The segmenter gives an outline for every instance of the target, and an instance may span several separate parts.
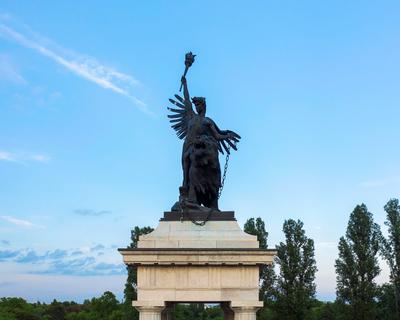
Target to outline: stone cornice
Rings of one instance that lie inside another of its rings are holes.
[[[205,265],[224,265],[228,266],[249,265],[262,265],[271,264],[276,254],[276,250],[254,249],[256,248],[242,249],[230,249],[202,248],[189,248],[191,249],[181,248],[172,249],[164,248],[160,249],[146,248],[128,249],[119,249],[119,252],[123,255],[124,263],[130,265],[164,265],[169,266],[173,265],[182,266]]]

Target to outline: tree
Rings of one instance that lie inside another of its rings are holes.
[[[91,303],[91,307],[92,311],[96,314],[96,318],[99,319],[108,319],[111,314],[115,311],[117,311],[119,307],[119,303],[115,296],[112,292],[108,291],[105,291],[102,296],[98,298],[92,298]]]
[[[391,199],[384,207],[387,214],[385,224],[388,228],[388,239],[383,239],[382,251],[383,255],[387,261],[389,266],[390,272],[390,280],[393,286],[394,300],[394,308],[390,311],[395,315],[394,319],[400,320],[400,310],[399,312],[400,304],[400,207],[398,199]]]
[[[375,277],[380,273],[377,257],[380,247],[382,237],[379,226],[373,220],[372,214],[368,211],[366,206],[364,204],[356,206],[350,216],[345,237],[341,237],[338,245],[339,253],[339,257],[336,261],[335,265],[337,277],[337,300],[341,303],[350,305],[350,319],[355,320],[359,320],[375,319],[375,303],[374,299],[377,293],[377,287],[374,281]]]
[[[376,301],[377,299],[377,310],[376,319],[394,320],[398,320],[398,316],[395,311],[395,289],[393,283],[387,283],[378,287],[378,291]]]
[[[135,320],[139,318],[138,312],[132,306],[132,301],[137,299],[137,291],[136,287],[137,281],[137,269],[133,266],[127,266],[127,274],[128,272],[127,280],[125,284],[124,294],[124,298],[125,312],[126,316],[125,318],[130,320],[135,319]],[[153,231],[154,229],[148,226],[146,227],[140,227],[136,226],[131,232],[131,242],[128,248],[136,248],[139,240],[139,236],[142,235],[147,234]]]
[[[3,297],[5,298],[0,298],[0,320],[37,320],[41,319],[41,314],[37,314],[37,313],[33,305],[28,303],[22,298],[7,298]]]
[[[274,265],[267,265],[260,268],[260,285],[259,298],[264,301],[268,301],[272,298],[273,294],[273,289],[275,282],[275,278]],[[257,219],[251,218],[246,221],[244,225],[244,231],[249,234],[257,236],[257,240],[259,241],[259,247],[262,249],[268,249],[268,233],[265,228],[265,223],[259,216]]]
[[[257,236],[257,240],[259,241],[259,247],[263,249],[267,249],[268,247],[268,233],[265,228],[265,223],[259,216],[255,221],[255,218],[251,218],[246,221],[244,225],[244,231],[249,234]]]
[[[48,306],[46,313],[49,317],[52,320],[64,320],[66,312],[63,304],[55,299],[54,299],[52,303]]]
[[[305,320],[310,314],[310,310],[313,305],[316,287],[314,282],[317,269],[314,254],[314,241],[306,236],[303,228],[303,224],[300,220],[296,221],[289,219],[284,222],[283,229],[285,236],[285,242],[281,242],[277,247],[277,252],[276,263],[280,268],[280,272],[277,280],[276,297],[276,308],[279,319],[296,320]]]
[[[195,320],[223,320],[224,315],[222,309],[218,304],[217,306],[205,305],[202,303],[192,303],[190,304],[175,304],[171,312],[171,319],[176,320],[184,320],[188,319]]]

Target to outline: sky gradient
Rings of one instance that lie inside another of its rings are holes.
[[[36,1],[32,2],[1,1],[0,8],[0,270],[0,296],[21,296],[29,300],[73,299],[81,301],[110,289],[121,297],[126,274],[117,248],[129,244],[130,229],[136,226],[156,226],[158,219],[176,200],[182,177],[180,164],[181,142],[175,135],[166,117],[168,101],[179,89],[185,52],[190,50],[198,55],[187,77],[190,94],[207,97],[207,111],[221,129],[231,129],[243,136],[237,151],[231,157],[227,179],[220,203],[220,209],[234,210],[241,226],[250,217],[262,217],[267,224],[270,248],[283,241],[282,224],[287,218],[302,219],[307,235],[315,240],[317,264],[317,297],[332,300],[335,295],[334,263],[339,238],[344,234],[349,215],[357,204],[365,202],[385,233],[383,205],[391,198],[399,197],[400,179],[399,157],[400,77],[400,3],[396,1],[350,1],[218,2],[135,2],[131,1],[107,2]],[[383,262],[379,282],[388,280],[387,268]]]

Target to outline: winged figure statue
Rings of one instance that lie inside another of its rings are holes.
[[[186,208],[200,209],[205,207],[210,209],[219,211],[218,204],[219,191],[221,187],[221,172],[219,160],[219,152],[230,154],[231,149],[237,150],[236,143],[242,138],[236,133],[229,130],[221,130],[211,118],[206,117],[206,99],[203,97],[194,97],[191,99],[189,94],[186,77],[186,72],[194,60],[194,56],[188,58],[187,53],[185,63],[186,67],[185,72],[181,79],[181,84],[183,88],[183,97],[175,94],[175,99],[168,99],[174,106],[167,109],[172,112],[168,117],[179,138],[184,140],[182,154],[183,183],[180,189],[180,201],[173,206],[172,210],[182,210]],[[193,110],[192,104],[194,104],[196,111]]]

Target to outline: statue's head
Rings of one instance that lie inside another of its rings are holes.
[[[195,106],[196,110],[199,115],[205,115],[206,111],[206,101],[204,97],[194,97],[193,96],[192,101]]]

